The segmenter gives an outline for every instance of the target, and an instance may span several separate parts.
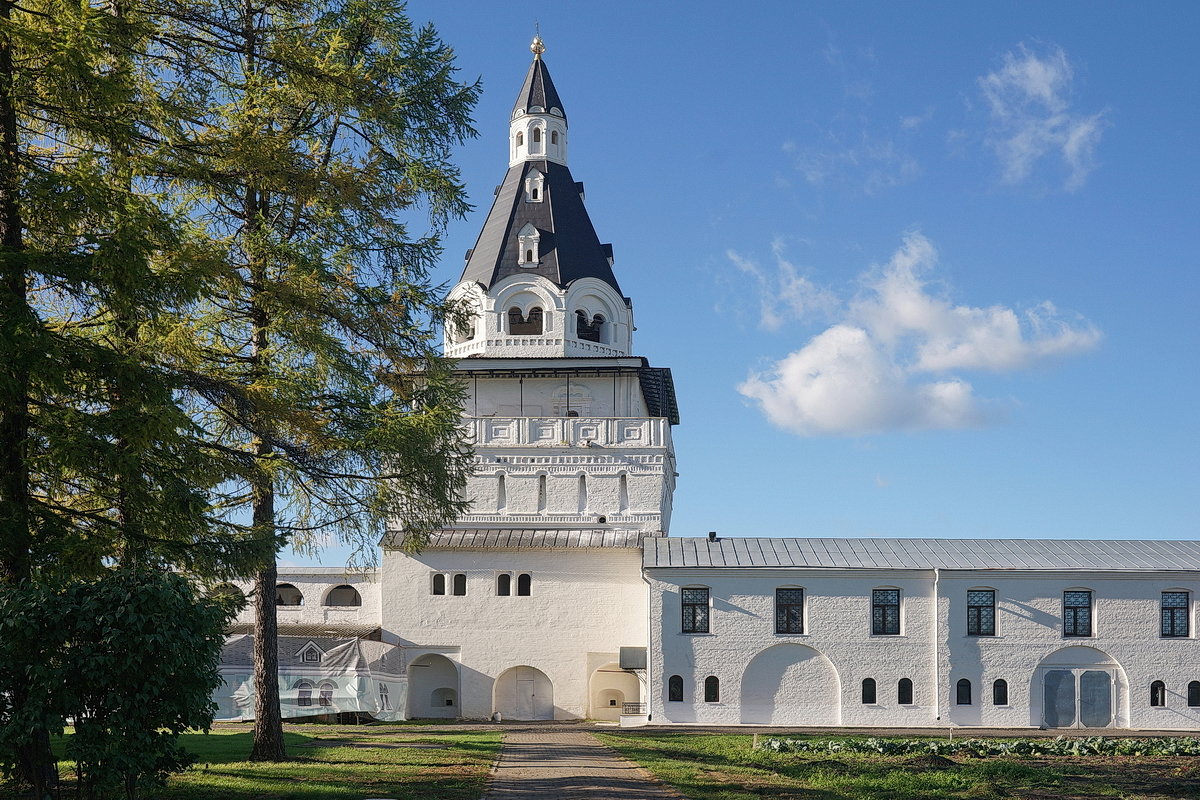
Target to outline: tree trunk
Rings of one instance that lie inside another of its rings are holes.
[[[255,721],[253,746],[250,759],[254,761],[282,761],[287,759],[283,738],[279,695],[276,597],[277,567],[273,564],[256,574],[255,585],[254,682],[255,688]],[[259,517],[259,506],[255,507],[255,518]],[[273,495],[268,501],[273,506]]]
[[[16,102],[11,93],[14,70],[11,38],[1,33],[11,26],[12,0],[0,0],[0,341],[5,342],[0,354],[0,487],[0,581],[14,587],[31,579],[30,549],[32,538],[27,458],[31,417],[29,405],[31,338],[39,323],[28,303],[25,252],[19,193],[19,145]],[[46,727],[39,727],[19,747],[17,755],[18,776],[32,787],[34,797],[40,799],[57,795],[57,771]],[[17,708],[30,701],[27,688],[14,685],[11,700]]]

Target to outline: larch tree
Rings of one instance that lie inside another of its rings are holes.
[[[273,540],[258,541],[211,509],[208,491],[236,473],[237,463],[211,446],[185,406],[180,375],[161,356],[161,336],[172,331],[157,318],[164,309],[192,303],[204,288],[203,260],[189,242],[187,221],[146,188],[145,174],[158,173],[167,154],[159,129],[170,104],[141,60],[152,37],[154,21],[140,4],[90,4],[56,0],[0,1],[0,482],[0,600],[9,615],[48,585],[71,586],[74,598],[86,596],[94,582],[121,568],[169,570],[214,577],[244,573],[273,554]],[[47,795],[57,778],[48,734],[76,713],[52,687],[50,664],[11,637],[0,637],[5,667],[0,676],[0,765],[31,785],[37,798]],[[212,716],[204,702],[189,709],[191,723]]]
[[[239,477],[223,485],[220,500],[233,518],[247,519],[256,536],[310,551],[329,538],[349,543],[368,556],[388,525],[404,529],[414,545],[462,511],[460,492],[471,463],[461,429],[461,387],[438,352],[435,330],[445,312],[439,290],[428,280],[445,223],[467,208],[450,149],[473,133],[469,118],[479,87],[456,80],[452,54],[431,28],[415,29],[396,0],[323,2],[312,0],[213,0],[202,7],[179,5],[159,45],[174,74],[187,76],[187,92],[208,98],[208,111],[179,125],[174,146],[191,160],[163,177],[187,193],[179,212],[198,222],[224,266],[213,295],[188,309],[167,351],[188,378],[198,419],[214,445],[246,464]],[[255,734],[252,759],[284,759],[277,665],[276,569],[273,562],[254,576]],[[410,217],[422,227],[410,233]]]

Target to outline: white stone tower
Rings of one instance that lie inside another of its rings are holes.
[[[622,293],[613,272],[613,249],[599,241],[583,203],[583,186],[573,179],[567,163],[569,133],[566,114],[542,56],[542,42],[534,39],[534,58],[512,111],[509,126],[509,167],[475,246],[467,254],[463,276],[450,295],[469,312],[469,322],[446,331],[445,353],[457,359],[468,386],[465,422],[473,430],[477,456],[477,470],[466,491],[474,506],[455,527],[474,530],[499,528],[533,530],[595,529],[666,535],[676,474],[670,427],[679,420],[670,371],[632,355],[633,305]]]

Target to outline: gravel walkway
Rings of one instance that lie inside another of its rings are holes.
[[[684,800],[682,795],[654,780],[642,768],[623,758],[586,732],[549,728],[506,732],[497,766],[487,786],[483,800]]]

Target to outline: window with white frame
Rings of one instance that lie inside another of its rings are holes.
[[[1091,590],[1070,590],[1063,593],[1063,601],[1064,636],[1075,637],[1091,637],[1093,629],[1092,594]]]
[[[535,267],[539,263],[540,257],[539,253],[540,231],[531,223],[526,223],[518,233],[518,264],[527,267]]]
[[[789,588],[776,588],[775,619],[775,632],[783,634],[804,634],[804,592],[802,588]]]
[[[872,606],[871,629],[872,635],[900,635],[900,589],[875,589],[872,593]]]
[[[682,623],[682,633],[709,633],[709,589],[705,587],[693,587],[681,589]]]
[[[967,591],[967,634],[973,636],[994,636],[996,632],[995,597],[995,590],[977,589]]]
[[[1166,637],[1189,637],[1189,593],[1185,591],[1164,591],[1161,596],[1161,636]]]
[[[532,168],[525,178],[525,202],[543,202],[545,195],[545,175],[538,170]]]

